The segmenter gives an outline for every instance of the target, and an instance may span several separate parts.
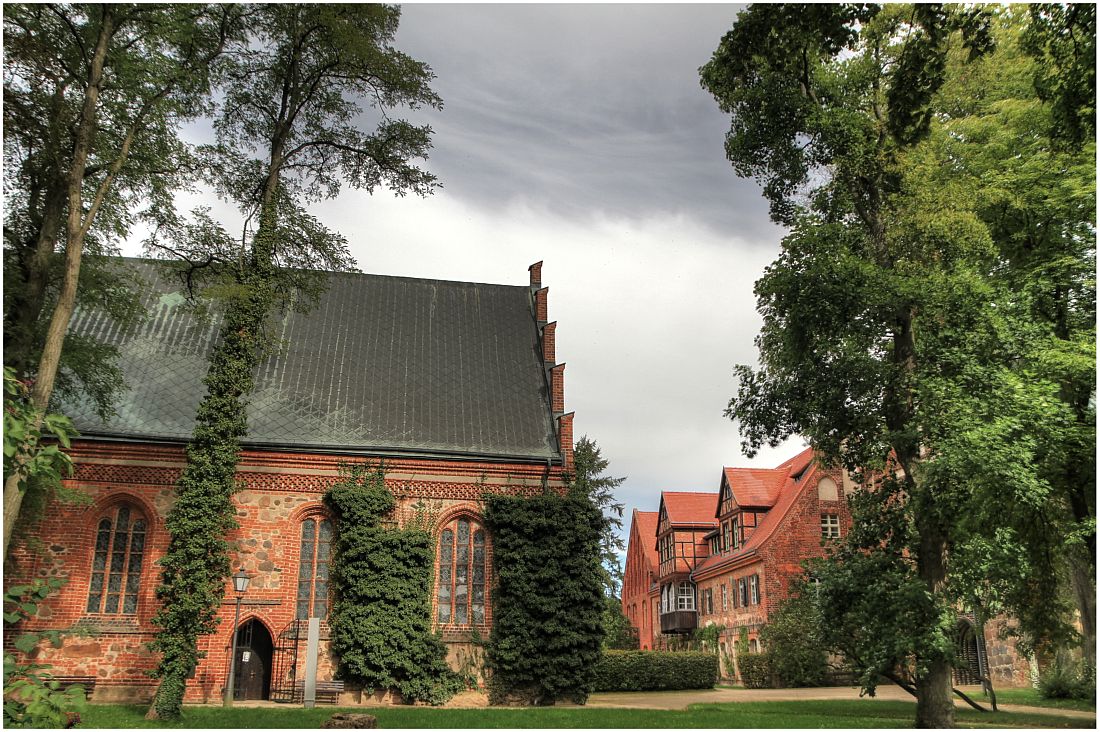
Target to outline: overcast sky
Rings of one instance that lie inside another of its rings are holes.
[[[395,46],[434,68],[445,108],[416,116],[434,127],[434,150],[427,166],[441,179],[443,190],[426,199],[348,192],[313,209],[322,222],[346,235],[362,272],[507,284],[526,284],[528,264],[544,259],[543,283],[549,286],[549,319],[557,321],[557,360],[565,362],[566,409],[576,412],[575,433],[596,439],[613,475],[628,477],[617,494],[626,507],[624,533],[633,508],[656,511],[661,490],[717,490],[722,466],[774,466],[797,452],[800,442],[765,451],[752,462],[742,455],[737,427],[721,414],[735,388],[732,365],[757,362],[753,339],[760,325],[751,288],[777,254],[782,230],[769,222],[766,205],[755,182],[738,179],[722,151],[728,120],[698,83],[698,73],[736,17],[735,5],[515,5],[405,4]]]
[[[758,185],[738,178],[722,152],[729,121],[698,83],[698,72],[737,17],[735,5],[405,5],[396,46],[433,67],[445,109],[426,115],[436,133],[430,168],[440,177],[444,190],[427,200],[344,197],[321,216],[348,236],[364,272],[522,284],[528,264],[543,259],[551,320],[557,320],[557,355],[565,363],[566,410],[576,410],[575,433],[597,440],[615,475],[628,477],[617,495],[628,509],[656,510],[661,490],[717,490],[723,465],[776,465],[799,449],[797,442],[749,461],[742,454],[736,425],[721,414],[735,388],[732,365],[757,362],[753,339],[760,326],[752,284],[777,254],[782,230],[770,223]]]

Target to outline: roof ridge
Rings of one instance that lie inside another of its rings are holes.
[[[371,277],[418,282],[452,284],[477,286],[502,287],[529,290],[530,285],[517,285],[496,283],[421,277],[356,271],[342,271],[299,268],[305,271],[319,272],[328,276],[339,277]],[[155,265],[169,265],[179,263],[174,260],[165,260],[143,257],[133,257],[123,256],[114,258],[125,262]]]

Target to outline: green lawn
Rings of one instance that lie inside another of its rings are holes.
[[[1070,709],[1086,711],[1095,711],[1096,707],[1095,700],[1057,699],[1044,699],[1035,688],[1012,688],[1010,689],[995,689],[997,699],[999,704],[1015,704],[1063,709]]]
[[[381,728],[841,728],[873,728],[912,727],[914,706],[911,702],[864,700],[697,704],[684,711],[563,707],[520,709],[437,709],[422,707],[376,707],[349,709],[376,715]],[[232,708],[188,706],[181,723],[156,726],[184,728],[315,728],[336,710],[330,706],[308,710],[295,707]],[[1052,714],[982,713],[971,710],[959,710],[957,720],[961,727],[1095,727],[1094,719],[1073,719]],[[148,727],[144,706],[91,705],[84,714],[81,727],[98,728]]]

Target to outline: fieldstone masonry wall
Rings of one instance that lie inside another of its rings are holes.
[[[58,596],[48,599],[29,629],[82,629],[83,634],[69,634],[61,648],[41,647],[34,654],[39,661],[51,664],[58,675],[88,675],[96,678],[95,701],[143,701],[152,697],[154,680],[148,676],[158,658],[145,647],[155,631],[150,621],[158,606],[154,593],[160,577],[155,561],[164,554],[169,539],[163,522],[174,498],[174,484],[183,465],[183,450],[177,447],[80,441],[71,450],[77,471],[68,484],[89,494],[93,502],[84,506],[51,506],[42,520],[19,535],[36,537],[36,547],[14,546],[7,570],[7,585],[37,577],[59,577],[68,581]],[[321,494],[338,479],[339,456],[248,451],[243,453],[238,471],[243,488],[235,497],[239,528],[228,537],[238,547],[232,555],[232,568],[243,567],[252,579],[241,609],[241,623],[256,617],[275,639],[294,620],[302,519],[324,513]],[[562,466],[421,459],[389,459],[385,461],[386,481],[398,501],[393,520],[400,526],[414,520],[437,530],[457,515],[480,517],[485,492],[533,495],[548,487],[564,489]],[[144,515],[149,525],[135,613],[129,615],[88,613],[87,603],[98,520],[123,502]],[[187,701],[217,701],[226,679],[236,597],[228,583],[217,632],[200,640],[200,648],[206,653],[187,689]],[[492,591],[486,601],[486,623],[476,628],[447,626],[440,629],[451,648],[449,659],[458,669],[477,647],[470,643],[471,629],[487,638],[492,616]],[[318,678],[331,680],[336,664],[325,640]],[[346,691],[349,702],[357,691]],[[491,536],[487,546],[491,563]]]

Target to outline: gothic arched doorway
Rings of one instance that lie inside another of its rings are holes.
[[[960,619],[956,627],[954,649],[955,653],[954,676],[955,685],[980,684],[982,675],[978,641],[972,624],[967,619]]]
[[[259,619],[253,618],[242,624],[238,630],[236,664],[234,678],[234,700],[266,700],[270,694],[273,645],[271,634]]]

